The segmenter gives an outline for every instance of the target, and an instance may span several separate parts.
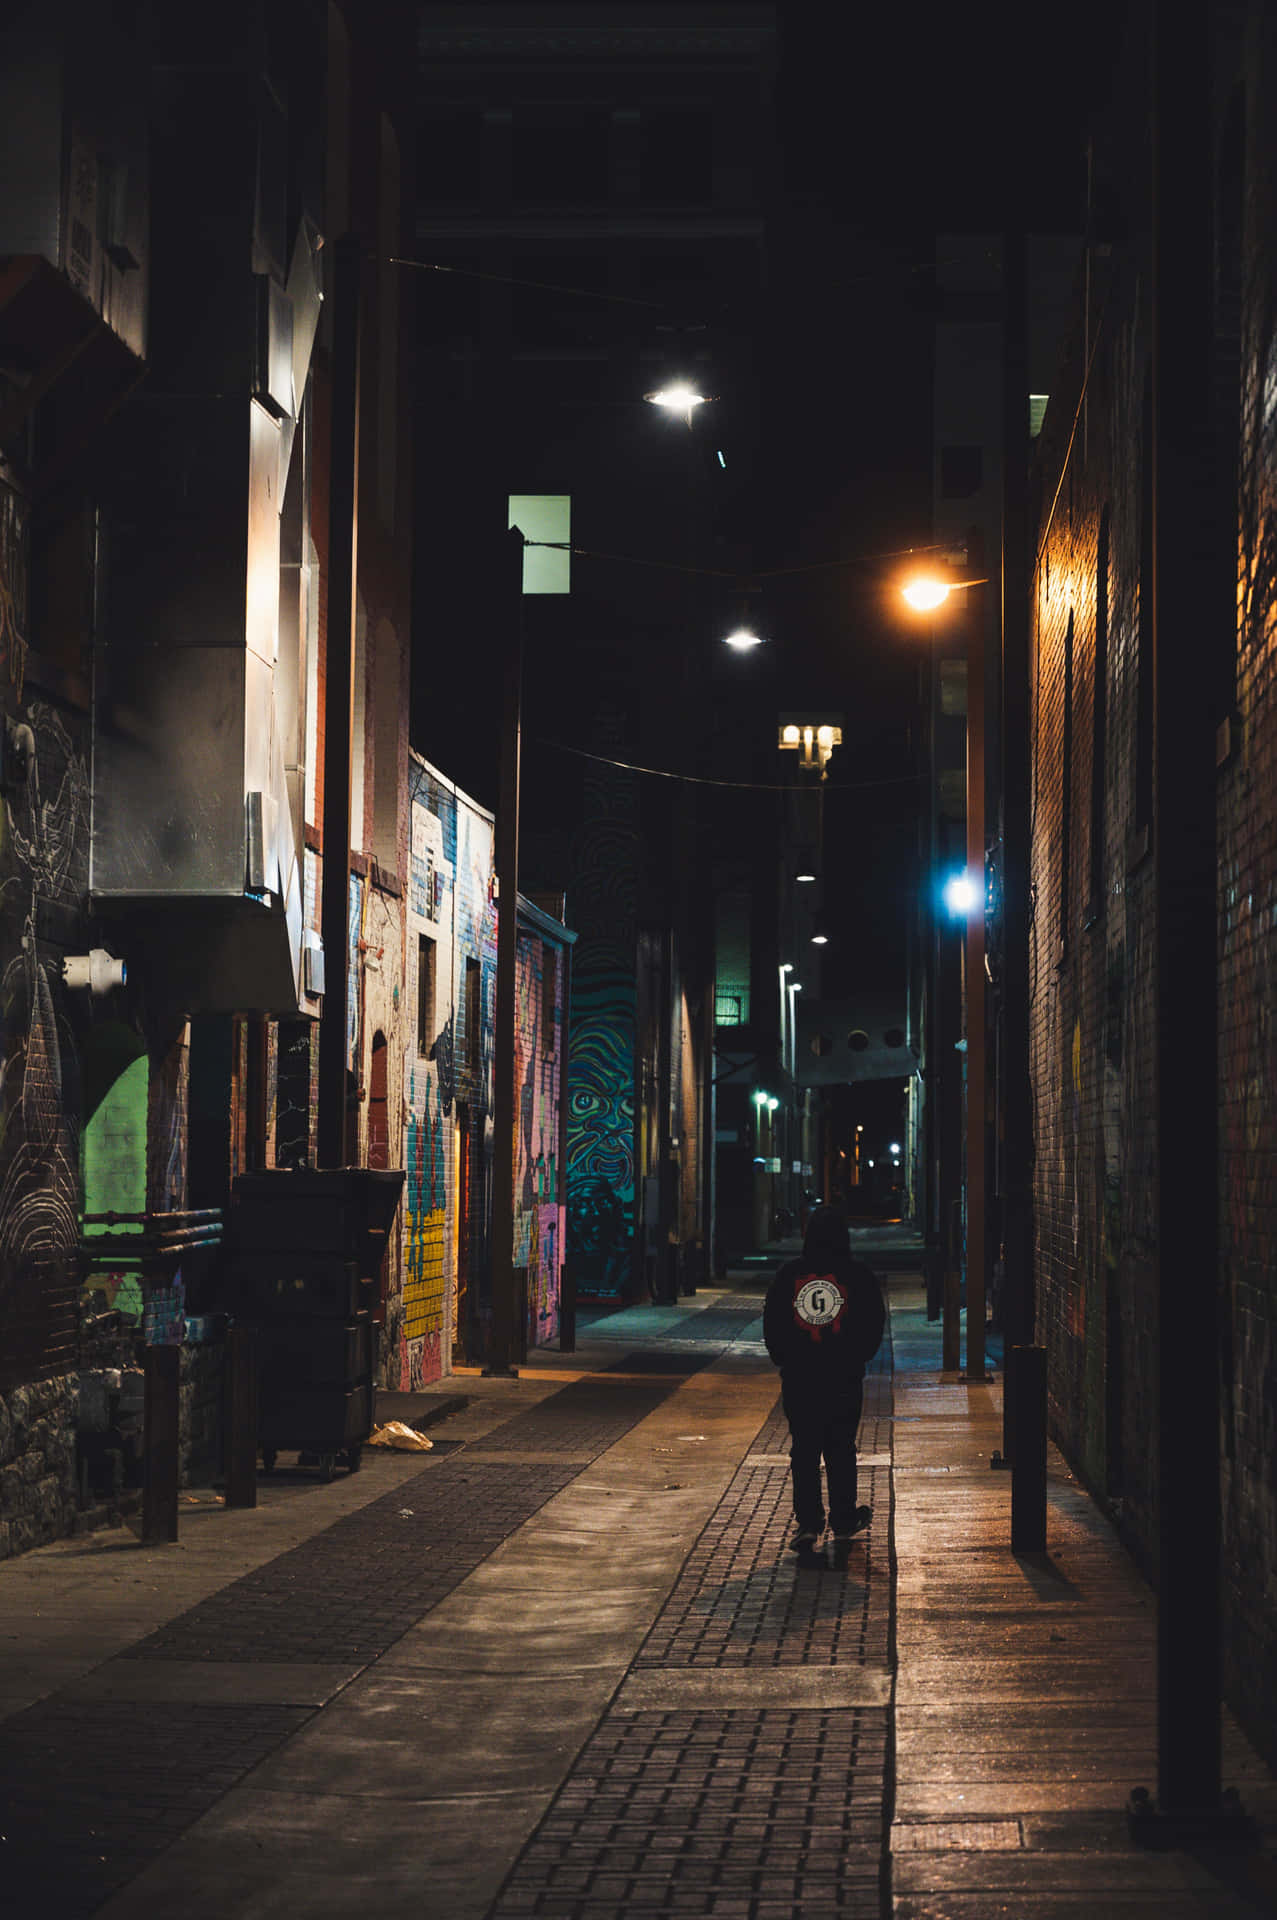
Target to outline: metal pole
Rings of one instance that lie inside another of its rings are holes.
[[[335,243],[333,274],[333,337],[331,379],[330,483],[324,722],[325,726],[321,916],[325,976],[318,1063],[317,1159],[320,1167],[339,1168],[347,1162],[347,988],[348,978],[351,737],[358,536],[359,371],[362,255],[358,237],[349,233]]]
[[[178,1507],[180,1427],[180,1377],[181,1349],[176,1346],[146,1347],[144,1359],[144,1468],[142,1545],[170,1544],[178,1540]]]
[[[498,941],[494,1047],[494,1123],[491,1270],[492,1317],[487,1375],[514,1376],[521,1339],[519,1289],[514,1266],[514,1189],[517,1105],[515,1046],[522,663],[523,647],[522,595],[523,533],[514,527],[507,534],[495,607],[503,655],[503,686],[496,844]]]
[[[966,1373],[969,1383],[985,1380],[986,1276],[986,1060],[985,871],[985,586],[971,587],[967,647],[967,756],[966,765],[967,871],[978,895],[968,910],[966,925],[967,1076],[967,1356]],[[983,544],[973,532],[969,549],[970,562],[981,568],[984,562]]]
[[[574,1352],[576,1347],[577,1292],[575,1272],[567,1255],[566,1238],[566,1209],[568,1166],[568,1103],[570,1015],[571,999],[572,943],[563,946],[561,959],[562,977],[561,1059],[560,1068],[556,1197],[561,1222],[560,1311],[560,1353]]]
[[[1032,1107],[1029,1068],[1030,785],[1029,668],[1027,263],[1024,231],[1009,225],[1003,236],[1003,466],[1001,658],[1002,690],[1003,975],[1002,990],[1003,1237],[1005,1246],[1002,1321],[1005,1352],[1032,1340],[1034,1328],[1032,1150]],[[1015,1457],[1012,1396],[1008,1377],[1004,1399],[1003,1454],[1008,1463]]]
[[[1008,1350],[1006,1375],[1013,1412],[1015,1431],[1011,1444],[1012,1474],[1011,1507],[1011,1549],[1014,1554],[1046,1551],[1046,1478],[1047,1456],[1046,1421],[1046,1351],[1040,1346],[1020,1345]]]

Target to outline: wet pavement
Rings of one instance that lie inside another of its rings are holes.
[[[863,1251],[888,1274],[892,1333],[868,1381],[859,1455],[872,1522],[841,1567],[791,1556],[787,1437],[761,1335],[762,1265],[680,1303],[582,1315],[577,1354],[535,1353],[516,1381],[459,1375],[433,1396],[381,1396],[381,1417],[439,1414],[430,1454],[365,1453],[362,1472],[325,1485],[285,1459],[250,1512],[224,1510],[210,1491],[187,1498],[178,1546],[142,1550],[127,1529],[66,1542],[0,1566],[0,1909],[64,1920],[353,1915],[604,1920],[611,1915],[860,1916],[961,1920],[986,1916],[1235,1915],[1277,1912],[1277,1784],[1226,1718],[1226,1775],[1260,1825],[1261,1845],[1237,1860],[1132,1847],[1122,1811],[1132,1786],[1155,1786],[1154,1603],[1104,1518],[1052,1453],[1047,1555],[1009,1554],[1009,1478],[988,1466],[1000,1438],[1000,1389],[943,1375],[906,1236],[881,1235]]]

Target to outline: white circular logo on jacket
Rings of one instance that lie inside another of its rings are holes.
[[[795,1296],[794,1309],[797,1317],[810,1327],[825,1327],[837,1319],[844,1309],[845,1302],[841,1291],[831,1276],[818,1276],[806,1281]]]

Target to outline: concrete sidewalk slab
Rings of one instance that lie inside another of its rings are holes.
[[[348,1872],[346,1832],[383,1835],[401,1849],[395,1874],[376,1883],[378,1913],[480,1920],[619,1685],[690,1549],[776,1399],[775,1374],[725,1358],[674,1385],[674,1391],[504,1542],[451,1594],[108,1904],[109,1920],[138,1920],[181,1908],[185,1920],[285,1913],[297,1920],[333,1913],[331,1881],[313,1873],[314,1849],[331,1849]],[[467,1843],[453,1852],[437,1825],[440,1810],[464,1807]],[[255,1831],[258,1871],[250,1888],[238,1881],[244,1833]],[[412,1807],[422,1816],[410,1832],[402,1817]]]

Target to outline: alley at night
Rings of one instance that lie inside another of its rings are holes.
[[[117,1533],[49,1547],[0,1568],[5,1910],[129,1920],[356,1914],[596,1920],[627,1914],[942,1920],[965,1915],[1245,1915],[1271,1909],[1277,1809],[1273,1779],[1230,1720],[1224,1725],[1226,1774],[1263,1828],[1263,1848],[1242,1858],[1130,1850],[1122,1805],[1155,1775],[1153,1599],[1094,1505],[1053,1455],[1046,1554],[1009,1552],[1010,1476],[989,1471],[1001,1393],[943,1374],[905,1235],[879,1249],[890,1302],[890,1336],[869,1377],[860,1439],[861,1491],[873,1518],[842,1566],[791,1555],[787,1434],[761,1337],[758,1269],[667,1310],[648,1306],[590,1318],[573,1357],[546,1352],[515,1382],[461,1376],[451,1397],[406,1396],[395,1405],[435,1439],[430,1454],[379,1454],[359,1476],[327,1489],[285,1459],[255,1513],[228,1512],[208,1489],[190,1495],[177,1548],[148,1554]]]
[[[56,1920],[344,1920],[356,1914],[466,1920],[1092,1920],[1277,1914],[1277,13],[1265,0],[1074,0],[1067,10],[715,0],[11,0],[0,8],[0,1910]]]

